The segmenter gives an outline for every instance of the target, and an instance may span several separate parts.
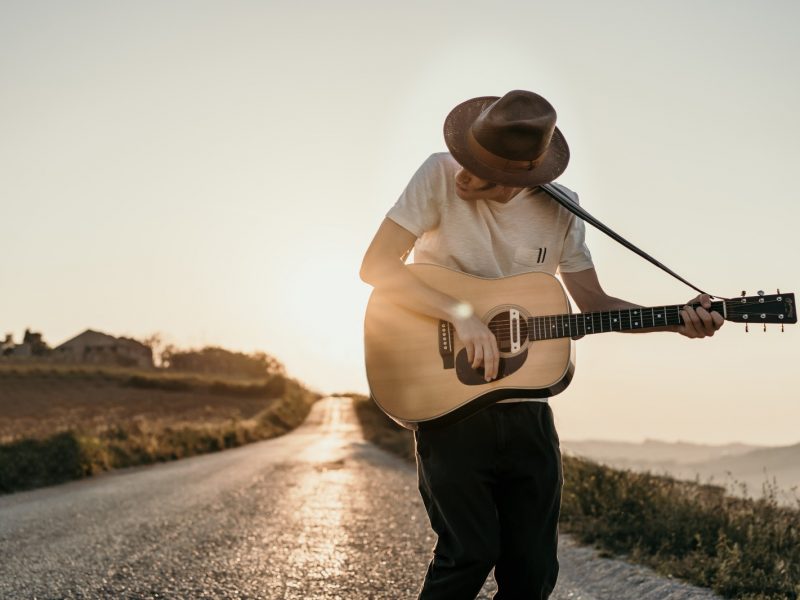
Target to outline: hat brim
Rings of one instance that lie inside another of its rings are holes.
[[[551,182],[563,173],[567,166],[570,154],[566,140],[558,128],[555,129],[542,161],[534,169],[522,171],[510,171],[497,169],[480,162],[470,151],[467,140],[467,132],[483,110],[500,97],[489,96],[470,99],[458,105],[448,114],[444,124],[445,143],[455,160],[470,172],[478,177],[497,184],[524,187],[531,187]]]

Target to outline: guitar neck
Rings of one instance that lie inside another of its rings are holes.
[[[531,317],[528,320],[528,335],[530,340],[539,340],[578,336],[615,331],[626,331],[684,324],[679,312],[686,304],[655,307],[640,307],[628,309]],[[727,316],[725,301],[712,302],[711,310]],[[700,303],[690,305],[697,309]]]

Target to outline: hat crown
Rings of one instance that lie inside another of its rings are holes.
[[[553,181],[566,170],[570,155],[569,148],[563,134],[556,125],[556,111],[549,102],[537,94],[529,91],[515,90],[503,96],[481,96],[464,101],[451,110],[445,120],[443,130],[445,141],[452,156],[460,165],[478,177],[501,185],[532,187]]]
[[[498,99],[485,108],[471,126],[471,132],[477,142],[491,153],[509,160],[536,160],[547,150],[555,129],[556,119],[556,111],[546,99],[532,92],[520,90],[515,90]]]

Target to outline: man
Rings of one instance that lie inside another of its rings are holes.
[[[512,91],[502,97],[476,97],[455,107],[445,120],[444,135],[450,153],[433,154],[419,169],[381,225],[365,255],[361,271],[361,278],[408,308],[452,323],[474,369],[481,367],[488,382],[498,375],[499,353],[495,337],[478,316],[460,300],[426,285],[403,264],[413,246],[416,261],[439,264],[482,277],[501,277],[528,271],[560,272],[561,279],[581,311],[624,309],[639,306],[607,295],[600,284],[584,240],[584,223],[548,196],[539,186],[554,181],[567,167],[570,149],[556,124],[556,112],[547,100],[532,92]],[[420,594],[420,599],[474,599],[494,566],[498,600],[547,598],[554,588],[558,572],[557,529],[562,479],[559,443],[547,399],[506,399],[460,422],[435,430],[416,431],[419,489],[438,540]],[[708,312],[710,297],[703,295],[689,302],[701,301],[703,308],[681,310],[684,325],[649,329],[674,331],[694,339],[712,335],[725,322],[717,312]],[[563,186],[559,187],[576,201],[578,196]]]

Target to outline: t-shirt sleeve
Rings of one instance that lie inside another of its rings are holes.
[[[568,225],[558,269],[560,272],[569,273],[582,271],[594,267],[590,252],[585,241],[585,224],[583,220],[571,213]],[[579,199],[577,193],[561,185],[560,189],[567,193],[575,203],[579,203]]]
[[[434,154],[427,159],[416,172],[394,205],[385,216],[420,238],[425,231],[433,230],[438,226],[441,214],[441,206],[443,198],[445,173],[439,155]]]

